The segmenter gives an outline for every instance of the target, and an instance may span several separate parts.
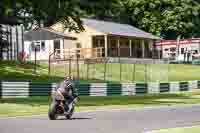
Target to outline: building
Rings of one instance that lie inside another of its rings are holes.
[[[35,54],[37,60],[47,60],[52,53],[56,53],[55,52],[57,48],[60,52],[60,49],[67,49],[63,46],[66,46],[71,47],[68,45],[75,45],[77,39],[76,37],[72,37],[66,34],[60,32],[56,32],[56,31],[50,28],[38,28],[31,31],[25,33],[24,37],[25,41],[25,45],[24,50],[27,56],[27,59],[30,60],[35,60]],[[63,51],[62,50],[60,54],[62,54]]]
[[[60,23],[55,24],[49,28],[41,29],[45,30],[49,29],[48,32],[52,32],[63,37],[52,38],[50,36],[44,39],[44,36],[48,36],[46,31],[40,34],[40,38],[38,37],[33,37],[38,34],[41,30],[31,31],[25,34],[25,40],[26,50],[30,55],[31,44],[35,43],[39,43],[41,50],[44,45],[46,46],[49,45],[49,46],[44,48],[52,47],[48,52],[46,51],[42,53],[42,51],[38,49],[38,55],[45,57],[41,59],[46,59],[49,55],[57,49],[61,49],[60,52],[62,56],[62,49],[94,49],[96,48],[103,49],[102,56],[105,57],[116,57],[121,56],[119,57],[144,58],[152,58],[153,54],[154,46],[154,42],[159,39],[159,38],[149,33],[143,31],[130,25],[104,21],[97,20],[91,19],[82,19],[84,28],[85,29],[82,33],[69,32],[68,29],[64,30],[64,26]],[[86,57],[92,57],[93,55],[91,54]],[[68,38],[63,38],[64,36]],[[29,36],[29,40],[28,37],[26,37]],[[37,58],[40,59],[40,57]]]
[[[162,58],[166,58],[174,60],[185,61],[189,59],[189,60],[193,60],[194,59],[199,58],[200,50],[200,38],[195,38],[191,39],[183,39],[178,41],[176,40],[162,40],[156,43],[156,47],[161,51],[162,51]]]
[[[23,26],[17,25],[9,25],[1,24],[0,27],[0,31],[2,31],[1,37],[0,37],[2,41],[1,41],[3,46],[1,52],[1,59],[4,60],[18,60],[20,58],[20,54],[22,53],[24,48],[23,31],[24,31]]]

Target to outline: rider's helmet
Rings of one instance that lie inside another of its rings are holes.
[[[68,80],[73,80],[73,77],[71,76],[67,76],[63,79]]]

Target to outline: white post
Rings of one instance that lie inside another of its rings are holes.
[[[105,44],[104,49],[105,47],[104,51],[105,49],[105,57],[109,56],[108,55],[108,51],[107,53],[108,49],[108,41],[107,43],[108,39],[107,41],[107,35],[104,36]]]
[[[144,40],[140,41],[142,42],[142,58],[145,58],[145,45],[144,47],[145,43],[144,45]]]
[[[129,47],[130,53],[130,57],[132,57],[132,40],[129,40]]]
[[[153,48],[153,40],[148,40],[149,49],[152,50]]]
[[[121,56],[120,51],[121,53],[120,48],[120,39],[118,38],[117,42],[118,52],[118,56]]]
[[[98,39],[98,45],[97,43],[98,47],[100,47],[101,43],[99,37]]]
[[[64,42],[65,42],[63,37],[63,50],[62,48],[63,54],[63,58],[65,58],[65,47]]]
[[[60,51],[59,49],[60,53],[60,57],[63,58],[63,54],[64,44],[62,43],[64,43],[63,39],[58,40],[60,41]]]

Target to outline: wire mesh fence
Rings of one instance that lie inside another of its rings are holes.
[[[71,59],[67,59],[58,61],[58,60],[51,61],[50,66],[49,72],[49,76],[52,78],[57,77],[71,76],[76,79],[82,81],[108,82],[162,82],[168,82],[169,78],[169,67],[168,63],[161,62],[157,62],[157,64],[153,59],[146,61],[141,62],[142,58],[139,63],[133,59],[122,59],[115,61],[111,60],[111,58],[91,59],[77,59],[73,58]]]

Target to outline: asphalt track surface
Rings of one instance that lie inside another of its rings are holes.
[[[72,120],[66,120],[62,117],[58,120],[54,121],[50,121],[46,116],[39,116],[23,118],[4,118],[0,119],[0,133],[56,133],[60,132],[81,133],[143,133],[159,129],[167,128],[182,127],[200,125],[200,105],[194,105],[196,106],[182,107],[167,107],[152,109],[137,110],[115,111],[103,111],[99,112],[79,113],[75,113]]]

